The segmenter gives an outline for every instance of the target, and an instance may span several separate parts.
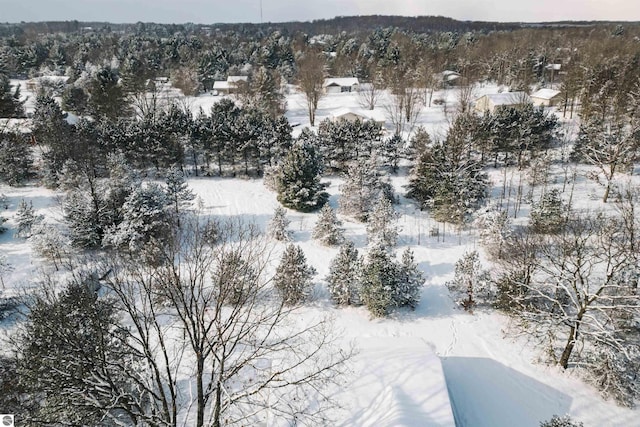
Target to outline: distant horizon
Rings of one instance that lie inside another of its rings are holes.
[[[497,23],[534,23],[602,21],[609,22],[640,22],[640,4],[635,0],[540,0],[524,3],[507,0],[397,0],[329,0],[301,3],[296,0],[236,0],[232,2],[224,0],[109,0],[30,0],[23,2],[0,0],[3,11],[2,21],[6,23],[68,21],[132,24],[138,22],[166,24],[245,24],[303,22],[332,19],[338,17],[370,16],[374,15],[415,17],[424,16],[440,16],[462,21],[477,21]]]

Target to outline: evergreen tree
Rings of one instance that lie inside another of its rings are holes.
[[[280,241],[287,242],[291,240],[291,232],[287,228],[290,222],[286,216],[286,210],[279,205],[275,210],[272,218],[269,223],[267,232],[269,236],[276,240]]]
[[[429,134],[424,127],[420,126],[415,131],[404,151],[403,150],[404,157],[411,161],[415,161],[421,157],[425,153],[432,143]]]
[[[458,303],[467,311],[472,312],[476,305],[488,302],[490,298],[490,278],[488,273],[482,269],[478,252],[474,250],[470,252],[465,253],[461,259],[456,262],[454,279],[446,284],[454,299]]]
[[[363,267],[362,273],[361,300],[373,316],[378,317],[383,317],[387,315],[391,309],[395,306],[394,297],[397,293],[398,285],[398,266],[390,257],[385,248],[377,246],[372,248]]]
[[[382,195],[379,195],[377,201],[368,217],[367,224],[367,232],[368,240],[370,245],[379,246],[390,248],[396,245],[398,236],[398,228],[397,223],[398,215],[395,211],[390,201]]]
[[[20,118],[25,116],[23,107],[24,101],[20,100],[20,88],[19,84],[14,90],[12,90],[9,79],[6,74],[4,74],[0,69],[0,118]]]
[[[315,269],[307,264],[306,258],[302,249],[296,245],[290,244],[286,247],[273,279],[275,288],[277,289],[285,304],[290,305],[295,305],[307,299],[311,292],[312,278],[316,273]]]
[[[128,117],[130,114],[130,107],[128,103],[123,89],[119,82],[119,77],[117,71],[108,66],[99,69],[90,81],[87,88],[89,93],[88,108],[95,119],[98,120],[105,118],[111,120],[115,120],[120,117]]]
[[[339,253],[331,262],[329,270],[329,274],[326,279],[328,283],[328,289],[332,299],[338,305],[360,305],[361,261],[353,242],[349,241],[340,247]]]
[[[16,220],[17,228],[16,236],[26,238],[30,237],[32,233],[32,229],[37,223],[41,221],[43,217],[40,215],[36,215],[31,200],[28,205],[23,198],[17,208],[15,220]]]
[[[554,234],[560,232],[567,221],[569,208],[562,200],[560,193],[558,189],[552,189],[545,193],[539,201],[533,204],[530,216],[531,221],[530,225],[533,231],[537,233],[548,234]]]
[[[18,185],[29,179],[32,173],[33,160],[31,149],[26,139],[23,135],[2,133],[0,136],[0,180],[10,185]]]
[[[319,240],[322,244],[330,246],[338,245],[344,240],[343,229],[339,227],[343,224],[337,219],[335,211],[327,204],[325,204],[320,211],[320,213],[312,234],[312,238]]]
[[[340,188],[341,194],[339,201],[339,213],[353,218],[362,222],[366,221],[373,206],[380,196],[382,195],[391,201],[394,200],[393,190],[390,184],[378,171],[377,158],[373,154],[366,163],[362,162],[357,162],[351,165],[346,175],[344,183]]]
[[[404,140],[400,134],[394,133],[390,138],[383,140],[380,151],[382,157],[384,162],[383,164],[390,169],[392,173],[397,173],[398,169],[398,163],[400,159],[400,155],[403,150],[404,146]]]
[[[122,207],[122,221],[116,226],[109,229],[104,238],[104,245],[127,250],[134,254],[146,251],[151,254],[155,248],[153,246],[165,242],[169,238],[171,229],[171,220],[167,209],[169,201],[163,188],[156,184],[149,184],[145,186],[135,188],[127,198]]]
[[[169,200],[174,209],[175,214],[177,215],[181,207],[188,206],[195,197],[194,193],[189,188],[184,178],[184,174],[175,164],[168,172],[165,180],[166,188],[166,193]]]
[[[502,258],[505,247],[510,243],[512,234],[511,220],[507,215],[506,211],[501,211],[493,209],[488,209],[477,217],[474,224],[478,229],[479,233],[479,240],[486,252],[492,259],[497,260]]]
[[[553,415],[551,419],[540,423],[540,427],[584,427],[584,424],[581,422],[573,421],[569,415],[566,415],[561,417],[557,415]]]
[[[421,292],[425,280],[423,274],[419,269],[415,261],[413,252],[409,247],[402,254],[402,258],[399,267],[399,281],[394,297],[394,301],[397,306],[407,306],[415,310],[420,300]]]
[[[323,206],[328,199],[328,194],[324,191],[325,185],[320,182],[322,170],[322,164],[313,146],[304,142],[297,142],[291,148],[279,167],[276,177],[276,186],[278,194],[278,199],[285,207],[304,212],[312,211]]]

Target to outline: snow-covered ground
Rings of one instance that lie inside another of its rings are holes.
[[[401,228],[398,253],[409,245],[414,251],[416,261],[427,277],[419,306],[413,311],[400,311],[385,319],[371,319],[365,308],[337,308],[330,303],[324,281],[330,261],[338,249],[321,246],[310,238],[318,214],[288,213],[294,242],[303,248],[310,264],[317,269],[315,300],[306,308],[310,315],[319,312],[332,314],[345,346],[355,345],[359,352],[350,362],[347,384],[335,397],[345,406],[339,426],[458,426],[481,427],[534,426],[556,414],[568,414],[589,426],[638,426],[638,411],[622,408],[601,398],[597,391],[570,373],[536,362],[539,355],[525,340],[506,333],[509,329],[508,318],[496,312],[479,310],[472,315],[459,310],[449,296],[445,283],[453,277],[454,264],[465,250],[476,247],[475,234],[469,231],[458,233],[448,227],[444,235],[430,236],[429,229],[438,224],[401,197],[399,224]],[[239,216],[264,228],[278,203],[274,193],[266,189],[260,180],[193,178],[188,183],[202,201],[204,213],[221,218]],[[61,213],[55,192],[32,186],[13,188],[0,185],[0,192],[7,195],[10,207],[3,211],[9,230],[0,236],[0,253],[5,254],[14,271],[4,273],[4,281],[8,288],[18,288],[26,284],[37,274],[40,261],[34,256],[28,243],[13,236],[15,226],[12,217],[21,198],[32,202],[39,213],[46,214],[49,221],[59,221]],[[434,106],[421,112],[419,122],[435,137],[444,135],[448,125],[441,106]],[[337,94],[321,99],[318,111],[318,122],[338,108],[359,107],[356,94]],[[574,198],[582,205],[599,205],[600,188],[582,177],[577,181]],[[289,121],[308,125],[303,98],[298,94],[291,94],[287,100]],[[346,237],[354,242],[359,250],[367,250],[365,225],[345,220]],[[340,177],[328,177],[331,206],[338,206]],[[452,103],[456,98],[456,90],[451,90],[433,95]],[[396,191],[402,195],[406,176],[392,178]],[[198,105],[208,106],[217,101],[214,97],[200,97]],[[478,94],[495,91],[497,87],[478,88]],[[499,186],[500,174],[494,174],[494,185]]]

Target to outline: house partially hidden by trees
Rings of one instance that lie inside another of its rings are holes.
[[[455,86],[461,83],[462,79],[462,75],[457,72],[449,70],[446,70],[441,73],[442,83],[443,89],[451,86]]]
[[[352,92],[356,92],[359,86],[359,82],[358,78],[352,77],[346,77],[344,78],[329,78],[325,79],[323,86],[324,89],[327,94],[335,93]]]
[[[237,91],[241,85],[248,82],[248,76],[228,76],[226,81],[215,81],[213,85],[213,90],[217,92],[217,94],[221,95],[225,95],[233,93]]]
[[[478,98],[475,102],[475,110],[482,113],[488,112],[493,113],[497,107],[504,106],[508,107],[532,103],[531,97],[524,92],[503,92],[505,93],[492,94],[488,94]]]
[[[362,122],[373,122],[384,126],[386,120],[383,112],[378,110],[367,110],[359,109],[341,108],[333,111],[329,119],[334,122],[337,122],[341,120],[345,120],[349,122],[361,121]]]
[[[543,88],[535,92],[530,96],[534,106],[558,106],[562,101],[561,91],[547,88]]]

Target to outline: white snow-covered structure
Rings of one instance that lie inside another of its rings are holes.
[[[497,107],[504,106],[515,106],[529,103],[533,103],[531,99],[525,92],[502,92],[504,93],[491,94],[487,94],[479,98],[475,102],[475,110],[481,113],[488,112],[494,112]]]
[[[346,77],[342,78],[328,78],[324,80],[323,87],[327,94],[335,93],[352,92],[356,92],[359,86],[359,82],[358,78],[352,77]]]
[[[384,126],[386,120],[384,113],[378,110],[371,110],[348,108],[341,108],[333,111],[328,118],[332,121],[346,120],[352,122],[359,120],[364,122],[371,121],[380,124]]]
[[[543,88],[531,94],[530,98],[535,106],[554,106],[558,105],[562,101],[561,92],[558,90],[546,88]]]
[[[457,72],[449,70],[446,70],[441,73],[442,83],[443,87],[447,88],[446,87],[458,85],[461,81],[462,75]]]
[[[244,83],[248,82],[248,76],[228,76],[226,81],[214,81],[213,89],[217,94],[222,95],[226,95],[232,93],[238,89],[238,87]]]

